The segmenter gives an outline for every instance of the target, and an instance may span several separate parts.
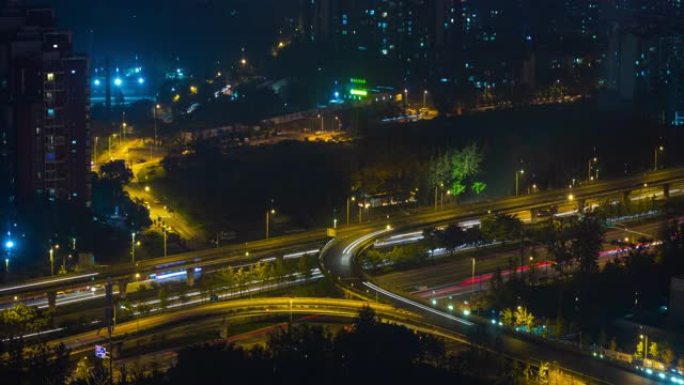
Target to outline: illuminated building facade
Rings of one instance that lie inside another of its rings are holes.
[[[75,55],[72,50],[71,34],[55,29],[53,9],[29,8],[8,5],[1,9],[0,34],[0,152],[2,205],[44,197],[50,200],[69,201],[81,206],[88,206],[90,202],[90,152],[89,71],[87,58]]]

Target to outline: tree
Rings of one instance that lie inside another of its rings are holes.
[[[479,195],[483,193],[486,189],[487,188],[487,184],[483,182],[478,181],[474,181],[471,187],[471,188],[473,192],[477,195]]]
[[[229,266],[228,268],[220,270],[215,276],[220,285],[227,287],[230,293],[232,293],[233,289],[236,284],[236,280],[235,273],[233,267]]]
[[[511,327],[514,326],[516,321],[514,312],[509,308],[505,308],[501,313],[501,321],[503,324]]]
[[[599,254],[603,247],[604,235],[605,231],[603,225],[598,217],[593,214],[588,214],[575,223],[571,230],[572,240],[570,250],[578,264],[580,272],[587,273],[595,272],[598,268],[597,262]]]
[[[35,307],[30,307],[20,303],[14,306],[0,312],[0,336],[4,339],[11,339],[29,333],[41,331],[47,326],[47,318]]]
[[[656,360],[660,358],[660,349],[659,345],[655,342],[651,342],[649,348],[649,356],[647,356],[651,359]]]
[[[460,182],[479,173],[481,168],[481,164],[483,159],[482,155],[478,147],[475,143],[471,143],[459,151],[455,152],[452,157],[452,177],[455,182]]]
[[[572,253],[570,249],[570,240],[571,240],[569,231],[564,227],[562,222],[554,221],[549,222],[535,233],[537,240],[544,246],[554,259],[556,263],[555,266],[558,271],[563,274],[564,268],[572,259]]]
[[[644,359],[644,346],[645,342],[644,340],[640,340],[638,341],[637,342],[636,349],[634,355],[637,359]]]
[[[661,359],[666,368],[670,368],[673,362],[675,357],[674,352],[670,345],[666,343],[663,347],[662,350],[660,359]]]
[[[500,267],[497,267],[494,272],[492,276],[488,290],[487,297],[489,301],[491,306],[495,309],[502,308],[505,303],[504,298],[504,294],[507,289],[504,282],[502,272]]]
[[[132,179],[134,175],[131,169],[127,167],[124,160],[116,160],[103,164],[100,168],[100,173],[104,179],[108,179],[120,185],[125,185],[129,183]]]
[[[481,222],[481,230],[485,238],[494,241],[494,240],[502,242],[512,239],[518,239],[522,237],[523,224],[515,215],[503,214],[499,214],[497,215],[491,216],[484,218]]]
[[[454,251],[459,247],[463,245],[466,241],[466,235],[462,228],[455,224],[449,224],[445,230],[440,233],[441,242],[448,251],[453,255]]]
[[[522,326],[527,328],[527,330],[530,330],[534,324],[535,318],[533,314],[526,309],[528,308],[521,306],[517,306],[515,313],[515,322],[516,326]]]

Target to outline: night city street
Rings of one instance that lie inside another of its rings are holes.
[[[616,385],[684,384],[684,3],[671,0],[0,0],[0,384],[28,385],[327,384]]]

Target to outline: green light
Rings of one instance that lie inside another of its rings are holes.
[[[368,96],[368,92],[367,90],[355,89],[351,89],[350,92],[351,95],[360,96]]]
[[[366,83],[366,79],[355,78],[351,78],[350,81],[351,83],[356,84],[360,84],[365,85]]]

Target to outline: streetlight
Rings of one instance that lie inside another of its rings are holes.
[[[6,271],[8,271],[9,262],[11,257],[11,252],[15,245],[14,241],[11,239],[7,239],[4,243],[4,247],[6,251],[5,263]],[[9,233],[8,231],[8,235],[10,235]]]
[[[409,103],[408,102],[408,90],[406,87],[404,90],[405,108],[405,114],[408,114]]]
[[[321,123],[321,132],[323,132],[325,131],[324,127],[325,129],[324,122],[324,118],[322,114],[318,114],[317,117],[318,118],[320,119]]]
[[[518,196],[519,194],[519,178],[524,174],[524,170],[522,169],[517,171],[516,170],[515,179],[515,195]]]
[[[347,212],[346,210],[346,225],[349,226],[350,224],[350,220],[351,202],[356,202],[356,198],[353,196],[349,198],[347,198],[346,205]]]
[[[588,160],[588,169],[587,180],[590,181],[594,179],[593,177],[592,179],[592,170],[594,166],[598,161],[598,158],[596,157],[592,157],[594,158]],[[598,167],[596,170],[596,177],[595,179],[598,180]]]
[[[643,334],[640,334],[640,340],[642,340],[642,343],[644,355],[644,363],[647,363],[648,357],[648,336]]]
[[[96,136],[94,136],[93,155],[93,165],[97,163],[97,153],[98,141],[98,137]]]
[[[59,249],[59,245],[57,244],[55,245],[50,247],[49,252],[49,258],[51,271],[51,275],[54,275],[54,255],[57,249],[58,250]]]
[[[158,143],[157,136],[157,110],[161,108],[160,104],[156,104],[154,108],[153,107],[154,126],[154,147],[157,147],[157,141]]]
[[[659,152],[663,152],[664,150],[664,146],[660,145],[654,149],[654,171],[657,171],[658,169],[658,156]]]
[[[358,216],[359,224],[363,223],[362,222],[363,210],[368,210],[370,207],[370,203],[367,202],[360,205],[358,211]]]
[[[112,153],[111,142],[112,144],[112,138],[116,139],[118,136],[118,134],[117,133],[113,133],[109,136],[108,137],[108,151],[110,159],[111,160],[113,160]]]
[[[276,213],[275,209],[272,208],[266,211],[265,219],[266,217],[265,224],[265,239],[268,240],[270,236],[270,217]]]
[[[426,108],[426,101],[428,93],[428,91],[426,90],[424,90],[423,95],[423,108]]]
[[[165,225],[162,229],[163,237],[163,256],[166,257],[167,255],[167,229]]]
[[[136,264],[135,263],[135,250],[136,242],[135,240],[136,236],[136,232],[131,232],[131,255],[132,263]]]

